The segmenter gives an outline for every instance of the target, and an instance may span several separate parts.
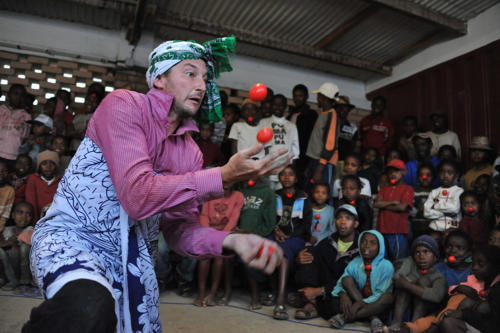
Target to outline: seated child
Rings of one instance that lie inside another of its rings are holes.
[[[394,276],[395,300],[392,325],[391,328],[399,328],[403,321],[403,317],[409,305],[412,304],[412,321],[431,313],[438,306],[445,296],[447,292],[447,282],[445,277],[434,266],[439,256],[439,250],[438,245],[433,238],[427,235],[422,235],[415,239],[412,245],[412,257],[405,258],[400,262],[396,264],[397,268]]]
[[[356,154],[350,154],[345,157],[344,164],[343,175],[353,175],[358,176],[358,172],[360,171],[361,167],[361,158]],[[372,194],[371,190],[370,183],[366,178],[359,177],[362,184],[361,192],[360,195],[366,198],[371,198],[371,194]],[[337,200],[342,198],[342,192],[341,179],[336,179],[333,186],[332,197]]]
[[[232,269],[230,259],[219,257],[212,259],[200,259],[198,269],[198,297],[194,300],[193,304],[197,306],[211,306],[216,305],[216,294],[220,281],[222,270],[224,265],[226,276],[226,288],[224,297],[221,301],[221,305],[226,305],[230,301],[231,293],[231,275],[227,270]],[[210,227],[219,230],[231,231],[236,227],[244,201],[243,194],[238,191],[232,191],[228,188],[224,188],[224,197],[207,202],[203,204],[200,216],[200,224],[206,227]],[[205,297],[207,279],[210,267],[213,260],[211,286],[209,294]]]
[[[0,159],[0,232],[2,232],[6,223],[10,216],[13,204],[15,197],[15,191],[13,187],[8,184],[8,166],[6,161]]]
[[[71,156],[67,155],[66,155],[68,144],[66,138],[63,136],[56,136],[52,138],[52,139],[50,147],[51,150],[56,152],[59,156],[60,162],[58,166],[58,172],[57,176],[61,176],[62,177],[71,160]]]
[[[260,178],[252,182],[248,182],[242,183],[239,189],[242,193],[244,197],[244,204],[240,213],[240,217],[236,231],[248,233],[253,233],[265,237],[271,235],[276,225],[276,194],[270,188],[268,184],[268,179]],[[249,269],[247,275],[251,289],[252,296],[249,310],[256,310],[261,308],[258,285],[255,278]]]
[[[199,126],[200,134],[199,139],[196,141],[203,155],[203,168],[222,166],[225,162],[225,158],[219,146],[211,141],[211,137],[214,129],[214,125],[207,123],[201,123]]]
[[[459,284],[466,281],[468,275],[472,274],[470,260],[472,241],[468,235],[459,229],[453,229],[444,237],[444,249],[445,261],[437,263],[436,267],[445,277],[448,284],[448,287]]]
[[[9,175],[9,181],[10,185],[14,187],[15,191],[15,195],[14,204],[25,201],[25,195],[26,187],[28,176],[32,173],[33,163],[30,157],[26,154],[18,155],[16,160],[14,172]]]
[[[424,217],[432,220],[429,225],[430,229],[441,232],[443,232],[450,228],[458,228],[461,219],[460,208],[460,196],[463,192],[462,188],[456,185],[459,174],[459,167],[456,161],[451,160],[447,160],[440,163],[438,170],[441,182],[441,186],[431,191],[424,205]]]
[[[37,173],[29,176],[26,187],[26,201],[33,205],[34,209],[34,219],[35,223],[40,219],[42,210],[46,206],[52,203],[55,194],[61,177],[56,176],[57,171],[57,167],[59,164],[59,157],[57,153],[49,150],[46,150],[38,155],[37,160]]]
[[[450,298],[445,308],[438,315],[421,318],[414,322],[406,323],[402,332],[412,332],[419,333],[424,331],[428,333],[449,332],[475,332],[492,333],[498,331],[500,311],[498,303],[500,295],[500,249],[489,245],[479,247],[474,250],[472,259],[474,275],[469,275],[466,282],[459,283],[460,285],[450,287]]]
[[[400,160],[394,159],[387,164],[386,168],[389,179],[391,185],[380,189],[379,193],[374,203],[374,207],[380,208],[377,226],[377,230],[381,232],[386,240],[389,247],[388,251],[388,255],[391,260],[395,260],[407,257],[409,255],[408,246],[408,221],[409,213],[413,206],[414,192],[413,188],[403,182],[403,178],[406,171],[406,167],[404,162]]]
[[[292,166],[287,166],[284,170],[280,172],[279,177],[282,189],[277,191],[277,225],[274,230],[273,235],[268,237],[277,242],[283,251],[284,257],[279,268],[279,272],[275,272],[272,285],[273,289],[272,300],[277,291],[276,303],[273,313],[273,319],[284,320],[288,319],[288,314],[285,306],[286,292],[286,288],[289,272],[293,270],[296,257],[301,250],[304,249],[306,241],[309,241],[311,237],[310,230],[311,232],[312,209],[309,203],[306,199],[306,194],[296,188],[297,179],[295,171]]]
[[[359,177],[352,175],[348,175],[343,177],[342,181],[341,181],[343,197],[338,202],[339,206],[346,204],[354,205],[359,215],[359,225],[358,229],[360,232],[371,229],[373,218],[373,214],[372,209],[368,200],[364,197],[360,195],[362,184]]]
[[[387,311],[392,303],[392,281],[394,270],[392,263],[384,258],[385,254],[385,243],[382,234],[375,230],[369,230],[362,233],[358,240],[360,255],[353,259],[347,266],[344,273],[339,279],[332,293],[317,298],[317,306],[319,315],[323,318],[328,320],[332,327],[339,329],[346,323],[366,319],[370,319],[371,332],[382,332],[383,324],[377,316]]]
[[[302,308],[296,311],[295,318],[300,320],[316,318],[318,315],[316,308],[316,298],[326,295],[330,295],[334,287],[350,261],[359,254],[357,241],[358,239],[358,233],[356,230],[358,226],[358,214],[354,206],[346,204],[337,208],[335,212],[335,222],[337,231],[321,241],[316,247],[308,247],[298,253],[297,260],[297,266],[295,278],[297,285],[302,288],[298,290],[301,295],[302,302],[297,302],[297,306]]]
[[[489,245],[500,247],[500,226],[496,226],[491,230],[488,242]]]
[[[460,197],[463,217],[459,225],[459,229],[463,231],[471,237],[474,245],[483,245],[488,242],[489,234],[489,227],[485,220],[480,216],[480,204],[477,196],[474,192],[470,191],[464,191]]]
[[[415,189],[414,196],[414,206],[410,213],[410,219],[412,228],[413,236],[416,237],[427,232],[430,220],[424,217],[424,204],[432,190],[432,185],[435,177],[434,174],[434,166],[430,163],[424,163],[419,166],[417,180],[418,178],[418,184]]]
[[[9,282],[1,289],[6,290],[12,290],[19,285],[24,289],[31,288],[30,284],[32,280],[30,270],[29,256],[31,245],[21,240],[24,233],[32,233],[33,229],[32,225],[33,219],[33,209],[32,205],[26,202],[21,202],[15,206],[12,216],[15,223],[15,226],[9,226],[4,228],[2,238],[0,242],[0,260],[4,269],[0,274],[0,285],[4,285],[6,281],[4,280],[5,276]]]
[[[311,225],[311,238],[308,242],[315,246],[321,241],[336,231],[334,220],[334,208],[326,203],[329,197],[330,191],[330,186],[326,183],[314,183],[312,191],[312,198],[310,199],[312,208],[312,217],[313,217]]]

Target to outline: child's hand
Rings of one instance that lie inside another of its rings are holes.
[[[310,243],[314,245],[315,243],[316,245],[317,240],[318,239],[314,236],[311,236],[310,241]]]
[[[402,289],[406,288],[406,286],[410,283],[406,278],[402,276],[397,276],[399,277],[394,277],[393,280],[394,286],[397,288]]]
[[[302,249],[298,254],[296,258],[297,263],[302,264],[310,264],[312,263],[314,258],[312,254],[307,251],[307,249]]]
[[[360,301],[355,302],[351,307],[351,313],[353,318],[350,319],[354,319],[355,316],[357,312],[361,310],[367,304],[360,300]]]

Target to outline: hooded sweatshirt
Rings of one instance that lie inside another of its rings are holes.
[[[379,251],[378,253],[371,263],[372,268],[370,276],[372,295],[362,300],[365,303],[371,303],[377,301],[381,295],[388,291],[392,291],[392,279],[394,275],[394,268],[391,262],[385,259],[385,246],[384,239],[381,233],[375,230],[369,230],[361,233],[358,239],[358,248],[360,248],[361,239],[365,233],[371,233],[377,237],[379,245]],[[339,279],[332,293],[333,296],[339,296],[340,292],[346,292],[342,285],[342,279],[347,276],[351,276],[355,281],[361,291],[366,283],[367,276],[365,272],[365,265],[360,254],[350,262],[346,268],[343,275]]]

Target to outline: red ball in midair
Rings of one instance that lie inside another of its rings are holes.
[[[456,261],[456,257],[454,256],[449,256],[448,258],[448,262],[451,263],[455,263]]]
[[[267,88],[264,84],[260,83],[256,83],[251,89],[249,93],[249,97],[252,101],[256,102],[260,102],[264,100],[267,96],[267,92],[268,92]]]
[[[315,218],[319,220],[321,217],[321,215],[320,214],[316,214],[315,217]]]
[[[248,183],[249,186],[254,186],[255,184],[256,183],[252,180],[249,180]]]
[[[259,131],[257,135],[257,141],[263,144],[264,144],[270,141],[273,137],[273,130],[269,127],[265,127],[260,130]]]
[[[446,196],[448,195],[448,191],[447,190],[443,190],[442,193],[445,197]]]

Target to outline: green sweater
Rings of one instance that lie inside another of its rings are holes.
[[[267,184],[257,181],[255,185],[251,187],[245,184],[240,190],[244,196],[244,204],[240,216],[238,227],[245,231],[265,237],[271,234],[276,225],[276,195]]]

